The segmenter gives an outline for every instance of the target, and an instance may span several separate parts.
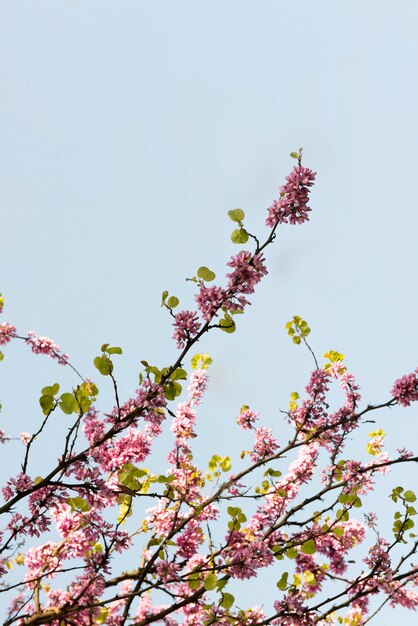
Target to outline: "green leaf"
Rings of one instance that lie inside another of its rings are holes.
[[[236,244],[243,244],[247,242],[249,238],[249,236],[246,230],[242,228],[241,229],[237,229],[232,232],[231,237],[231,241]]]
[[[191,362],[192,368],[196,370],[200,368],[205,370],[209,367],[213,360],[212,359],[208,354],[196,354],[192,357]]]
[[[276,585],[279,589],[283,591],[286,590],[286,589],[288,585],[288,576],[289,576],[288,572],[284,572],[282,575],[281,579],[276,583]]]
[[[196,578],[191,578],[188,580],[188,584],[190,589],[196,589],[200,588],[201,584],[200,580],[197,576]]]
[[[224,318],[219,321],[219,325],[222,331],[223,331],[230,334],[235,332],[236,328],[236,324],[232,318]]]
[[[173,309],[177,307],[179,303],[179,299],[175,296],[170,296],[167,301],[167,306],[172,309]]]
[[[201,266],[197,271],[197,276],[201,279],[206,281],[209,282],[213,281],[216,277],[215,273],[208,268],[204,266]]]
[[[113,370],[113,365],[110,359],[104,354],[101,356],[99,356],[94,359],[94,364],[101,374],[105,376],[109,375]]]
[[[204,586],[206,590],[210,591],[214,589],[215,589],[217,582],[217,577],[215,573],[210,573],[205,577],[204,582]]]
[[[245,217],[245,214],[243,210],[238,208],[239,209],[230,210],[228,211],[228,215],[231,220],[238,223],[243,221]]]
[[[416,500],[416,496],[413,491],[412,491],[409,490],[404,492],[403,496],[406,502],[415,502]]]
[[[227,472],[230,471],[231,467],[231,462],[230,457],[224,457],[221,462],[220,465],[221,468],[223,472]]]
[[[106,622],[109,611],[109,609],[105,607],[101,608],[99,613],[95,620],[97,624],[105,624]]]
[[[218,580],[216,586],[217,591],[221,591],[228,583],[228,580],[226,579],[220,579],[222,580]]]
[[[122,349],[119,347],[112,347],[110,348],[109,348],[105,351],[109,354],[117,354],[121,355],[122,353]]]
[[[71,497],[67,499],[67,503],[71,506],[72,510],[75,511],[74,510],[82,512],[86,512],[90,510],[90,507],[86,500],[85,500],[81,497],[76,496],[78,497]]]
[[[282,475],[282,472],[278,470],[273,470],[272,468],[268,468],[264,474],[264,476],[279,477]]]
[[[187,373],[184,369],[180,368],[178,368],[172,372],[170,376],[170,379],[173,380],[186,380],[187,378]]]
[[[224,592],[222,597],[222,601],[220,604],[221,607],[227,610],[231,608],[235,602],[235,598],[232,594]]]
[[[57,383],[53,384],[55,385],[44,387],[41,391],[42,395],[53,396],[55,396],[58,392],[60,388],[60,385]]]
[[[42,411],[44,415],[48,415],[54,407],[55,405],[55,401],[53,397],[49,395],[44,395],[40,397],[39,402],[42,409]]]
[[[125,523],[127,518],[131,516],[133,511],[132,510],[132,499],[133,498],[129,497],[127,499],[122,502],[117,520],[118,523]]]
[[[63,393],[60,397],[59,405],[61,409],[65,414],[69,415],[73,413],[73,412],[77,412],[78,406],[75,398],[73,394],[69,393]]]
[[[290,547],[285,553],[287,557],[291,559],[295,559],[298,555],[298,552],[296,548],[294,547]]]
[[[316,551],[316,547],[315,543],[313,539],[309,539],[301,545],[300,550],[305,554],[314,554]]]
[[[295,159],[299,159],[299,153],[297,152],[291,152],[290,155],[290,157]]]
[[[168,400],[173,400],[178,396],[181,394],[182,388],[180,384],[178,382],[169,380],[164,386],[164,390],[165,398]]]

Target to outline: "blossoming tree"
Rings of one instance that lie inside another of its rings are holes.
[[[267,273],[264,252],[274,241],[277,228],[284,224],[301,224],[308,219],[308,197],[316,174],[301,164],[301,151],[290,155],[298,160],[268,212],[266,223],[269,230],[264,242],[246,229],[242,209],[228,211],[236,226],[231,241],[250,247],[231,258],[224,286],[210,286],[216,277],[208,267],[200,267],[194,277],[197,309],[175,312],[179,299],[163,291],[162,304],[172,317],[179,357],[173,364],[161,368],[144,361],[135,396],[122,402],[112,360],[123,350],[105,343],[93,363],[101,375],[110,379],[114,390],[114,407],[102,414],[94,407],[98,391],[96,384],[80,375],[56,343],[31,331],[22,337],[11,323],[0,324],[0,345],[21,338],[36,354],[45,354],[74,370],[78,384],[63,394],[58,383],[43,388],[39,400],[40,425],[34,432],[19,434],[25,446],[19,474],[9,478],[2,488],[0,551],[1,596],[9,598],[4,625],[126,625],[260,625],[365,624],[383,604],[417,608],[418,567],[413,563],[418,541],[413,533],[416,495],[407,486],[393,489],[392,532],[383,535],[375,513],[361,510],[377,479],[395,464],[412,467],[418,458],[404,448],[393,459],[384,451],[384,430],[370,432],[367,446],[368,462],[347,453],[347,442],[373,411],[398,404],[405,407],[418,400],[418,370],[400,377],[380,403],[363,405],[355,376],[345,367],[343,355],[333,350],[325,354],[325,365],[320,365],[307,340],[310,332],[307,322],[297,315],[285,326],[294,343],[306,346],[316,362],[303,399],[293,392],[285,417],[291,434],[286,442],[260,423],[257,411],[243,405],[235,421],[252,439],[251,449],[242,452],[239,472],[233,469],[236,460],[214,454],[205,467],[198,467],[192,456],[197,414],[208,383],[209,355],[195,352],[196,344],[209,332],[235,332],[237,316],[243,313],[257,284]],[[42,440],[46,425],[62,410],[72,421],[57,451],[60,460],[44,475],[38,475],[32,451]],[[232,595],[238,581],[258,576],[275,580],[275,594],[269,606],[246,606],[244,598]],[[152,454],[164,429],[171,430],[173,441],[165,472],[151,472]],[[345,398],[340,406],[332,408],[331,388],[339,384]],[[18,434],[0,431],[0,440],[5,445]],[[135,555],[133,569],[126,568],[123,554]],[[177,401],[186,383],[186,396]],[[191,357],[191,371],[185,369]]]

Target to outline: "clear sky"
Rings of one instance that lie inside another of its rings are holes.
[[[304,163],[318,172],[309,225],[282,228],[275,244],[267,253],[270,274],[258,290],[235,335],[207,336],[200,349],[213,355],[212,383],[202,415],[201,436],[195,445],[206,453],[229,453],[228,442],[238,434],[233,419],[243,402],[262,412],[265,421],[280,433],[279,408],[286,408],[291,390],[303,391],[311,366],[309,355],[291,344],[282,327],[296,313],[306,318],[312,327],[312,345],[320,357],[329,348],[344,352],[363,389],[365,402],[387,401],[394,379],[417,366],[417,268],[418,4],[413,0],[287,1],[218,1],[3,0],[0,4],[0,169],[1,290],[7,297],[4,319],[15,323],[22,334],[31,329],[55,339],[84,374],[99,378],[91,363],[104,340],[122,346],[125,352],[117,372],[123,396],[132,393],[137,381],[139,359],[166,366],[176,354],[168,315],[158,306],[163,288],[177,295],[186,309],[193,305],[193,285],[183,280],[205,264],[223,276],[225,261],[238,250],[229,239],[232,224],[225,215],[230,208],[244,208],[249,228],[263,236],[266,210],[293,164],[288,152],[304,146]],[[9,348],[1,370],[3,411],[0,426],[10,433],[33,429],[40,387],[57,380],[74,385],[72,374],[34,357],[21,345]],[[390,452],[417,439],[416,410],[384,414],[378,424],[387,430]],[[406,626],[415,623],[416,615],[397,610]],[[384,512],[390,481],[378,496]],[[382,612],[373,623],[387,625],[388,613]],[[413,467],[407,478],[417,485],[417,471]]]

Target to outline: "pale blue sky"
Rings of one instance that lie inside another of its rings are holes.
[[[7,298],[4,320],[15,322],[22,335],[28,328],[52,337],[69,353],[79,370],[97,379],[91,360],[104,340],[123,346],[125,353],[117,370],[123,396],[135,389],[140,358],[166,366],[176,354],[169,318],[158,305],[163,288],[179,296],[185,309],[193,305],[193,286],[183,280],[205,264],[223,276],[225,261],[238,250],[229,240],[231,224],[225,213],[236,206],[246,210],[248,227],[263,236],[266,210],[293,164],[288,153],[303,145],[305,164],[318,172],[309,225],[283,228],[267,254],[270,274],[258,291],[235,336],[207,336],[201,347],[213,355],[212,382],[197,444],[204,453],[229,452],[227,439],[238,435],[232,419],[243,402],[259,410],[280,435],[279,407],[286,408],[290,391],[304,389],[311,365],[308,355],[290,343],[282,327],[295,313],[304,316],[312,327],[312,345],[319,355],[331,348],[344,352],[363,389],[365,402],[386,401],[394,379],[417,366],[417,211],[416,190],[418,118],[418,4],[414,1],[235,1],[157,1],[3,0],[0,4],[0,115],[1,289]],[[7,360],[1,366],[3,412],[1,426],[9,432],[32,429],[40,387],[59,379],[69,386],[75,382],[69,372],[31,356],[23,345],[7,349]],[[385,413],[379,423],[389,434],[389,450],[417,441],[416,410]],[[414,624],[414,614],[399,612],[405,624]],[[373,623],[383,626],[388,616],[384,612]],[[383,511],[389,486],[379,494]],[[407,477],[417,484],[416,469]]]

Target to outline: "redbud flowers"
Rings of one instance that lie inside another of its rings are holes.
[[[16,337],[16,327],[11,324],[5,322],[1,324],[0,325],[0,345],[4,345],[9,342],[12,338]]]
[[[196,313],[188,310],[184,310],[176,314],[174,324],[175,330],[173,336],[177,343],[177,347],[180,349],[184,348],[185,342],[195,336],[199,330],[201,326]]]
[[[392,394],[399,404],[403,406],[409,406],[411,402],[418,400],[418,367],[415,371],[396,380],[392,390]]]
[[[273,205],[268,209],[269,215],[266,221],[267,226],[272,227],[279,223],[301,224],[309,219],[307,213],[311,210],[308,204],[310,188],[313,184],[315,179],[316,173],[308,168],[299,165],[294,167],[291,173],[286,178],[286,183],[280,187],[280,199],[273,201]]]
[[[50,339],[46,337],[38,337],[34,331],[28,331],[26,342],[31,348],[32,352],[36,354],[45,354],[50,357],[58,361],[59,364],[64,365],[68,364],[69,356],[66,354],[60,354],[60,346],[56,344]]]

